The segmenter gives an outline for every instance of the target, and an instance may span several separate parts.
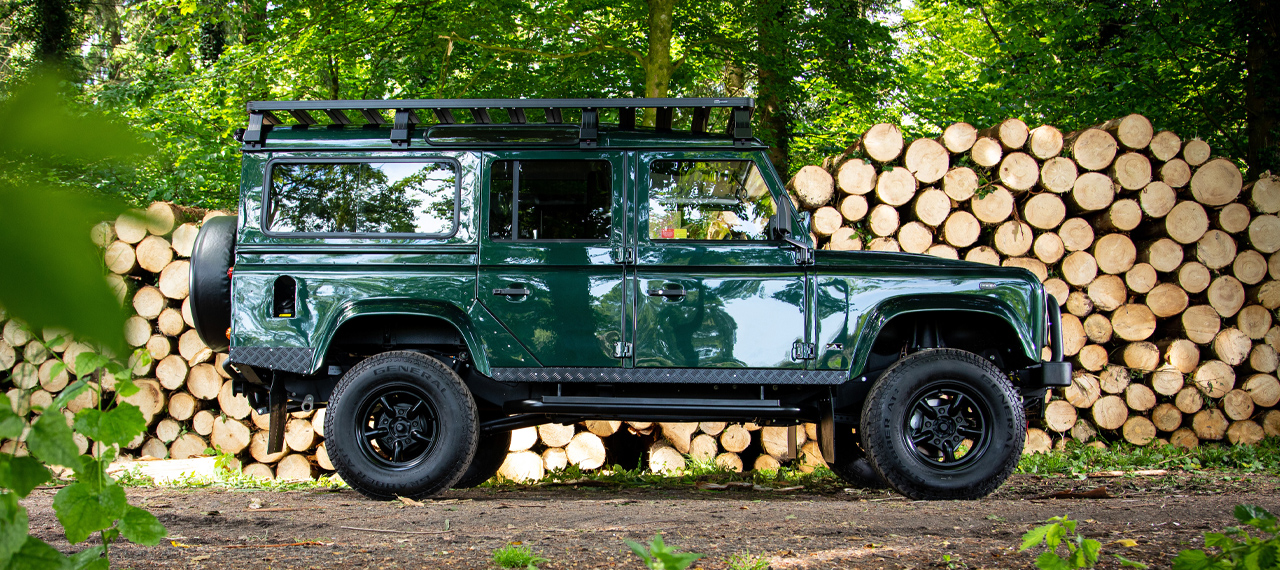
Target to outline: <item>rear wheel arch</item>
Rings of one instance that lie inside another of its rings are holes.
[[[349,353],[361,358],[392,350],[407,350],[450,355],[466,354],[467,363],[484,375],[488,372],[488,362],[480,340],[461,311],[429,310],[422,308],[360,307],[356,306],[329,328],[333,331],[324,336],[324,342],[318,347],[322,360],[321,364],[330,363],[336,358],[344,358]]]

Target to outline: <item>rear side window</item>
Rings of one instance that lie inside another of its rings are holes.
[[[270,232],[295,233],[405,234],[442,237],[452,236],[456,230],[459,185],[456,166],[450,162],[421,162],[390,161],[384,162],[296,163],[274,163],[271,168],[269,207],[265,227]]]
[[[656,240],[766,240],[768,220],[776,213],[776,206],[758,168],[748,160],[656,160],[650,164],[649,211],[649,238]]]
[[[612,180],[610,163],[603,160],[547,160],[525,161],[504,160],[494,162],[490,170],[490,198],[489,233],[492,240],[608,240],[611,226]]]

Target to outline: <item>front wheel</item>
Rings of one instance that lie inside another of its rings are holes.
[[[327,449],[334,467],[348,485],[370,498],[388,500],[398,497],[423,498],[442,492],[458,481],[472,461],[477,445],[478,415],[471,395],[459,376],[438,360],[418,353],[397,351],[384,353],[366,359],[346,373],[334,389],[326,416]]]
[[[1006,376],[990,362],[973,353],[954,349],[931,349],[915,353],[890,366],[872,388],[864,404],[860,431],[871,465],[893,489],[912,499],[975,499],[988,495],[1003,483],[1016,467],[1025,441],[1026,421],[1020,398]]]

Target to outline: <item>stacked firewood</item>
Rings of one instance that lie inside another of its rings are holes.
[[[515,481],[536,480],[553,471],[573,465],[584,471],[605,467],[634,458],[619,457],[625,454],[621,449],[606,449],[609,443],[627,439],[639,444],[646,457],[641,465],[655,473],[673,474],[702,463],[737,472],[747,469],[774,470],[795,460],[799,470],[810,471],[824,463],[818,446],[816,425],[762,427],[754,424],[732,424],[724,422],[644,422],[588,421],[575,425],[549,424],[517,430],[512,433],[510,453],[498,472],[501,477]]]
[[[905,142],[897,126],[878,124],[843,154],[801,169],[788,185],[796,204],[811,213],[812,238],[825,249],[903,251],[1027,269],[1036,275],[1063,308],[1065,351],[1076,367],[1073,386],[1050,395],[1041,428],[1030,429],[1027,450],[1042,451],[1071,439],[1083,442],[1122,439],[1143,446],[1156,440],[1188,447],[1220,439],[1243,445],[1280,432],[1280,384],[1276,376],[1280,329],[1273,321],[1280,298],[1280,180],[1267,173],[1246,185],[1235,162],[1214,156],[1207,142],[1153,129],[1146,117],[1132,115],[1068,134],[1048,124],[1031,129],[1015,118],[981,130],[965,123],[951,124],[939,138]]]

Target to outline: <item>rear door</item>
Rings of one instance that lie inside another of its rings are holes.
[[[481,243],[480,300],[543,366],[618,367],[624,362],[614,355],[623,344],[623,268],[618,255],[622,250],[622,197],[626,185],[624,155],[620,152],[536,152],[522,151],[486,154],[484,172],[484,206],[488,213]]]
[[[776,213],[778,200],[786,200],[776,176],[757,152],[637,152],[634,208],[636,261],[630,285],[635,299],[634,324],[635,367],[639,367],[800,369],[805,365],[795,352],[806,341],[805,272],[797,263],[795,249],[783,241],[770,239],[766,223]]]

